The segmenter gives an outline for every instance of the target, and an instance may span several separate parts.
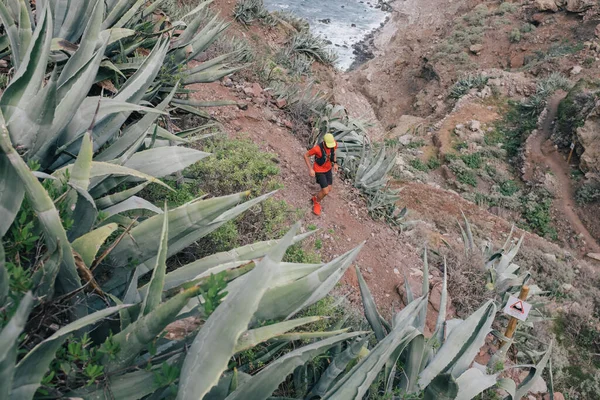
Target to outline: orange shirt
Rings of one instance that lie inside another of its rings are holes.
[[[323,165],[319,165],[315,162],[313,165],[314,171],[317,173],[325,173],[332,169],[332,165],[330,160],[331,150],[325,146],[325,150],[327,155],[327,159]],[[322,156],[321,148],[318,144],[309,150],[309,156],[314,156],[318,158]],[[337,150],[337,144],[335,148]]]

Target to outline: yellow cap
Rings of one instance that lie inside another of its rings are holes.
[[[333,148],[336,146],[336,142],[333,135],[329,133],[324,135],[323,140],[327,148]]]

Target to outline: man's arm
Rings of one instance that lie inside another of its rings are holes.
[[[310,159],[310,151],[307,151],[304,155],[305,162],[309,170],[309,174],[311,177],[315,177],[315,172],[312,166]]]
[[[336,150],[334,153],[334,162],[333,169],[335,170],[333,171],[337,173],[339,169],[339,165],[337,163],[337,152]],[[335,149],[337,150],[337,148]]]

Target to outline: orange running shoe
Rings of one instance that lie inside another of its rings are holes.
[[[313,201],[313,213],[318,216],[320,216],[321,212],[321,206],[319,202],[315,201]]]

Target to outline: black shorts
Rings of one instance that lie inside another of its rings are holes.
[[[333,181],[333,173],[331,169],[327,172],[323,173],[316,173],[316,183],[318,183],[322,189],[332,185]]]

